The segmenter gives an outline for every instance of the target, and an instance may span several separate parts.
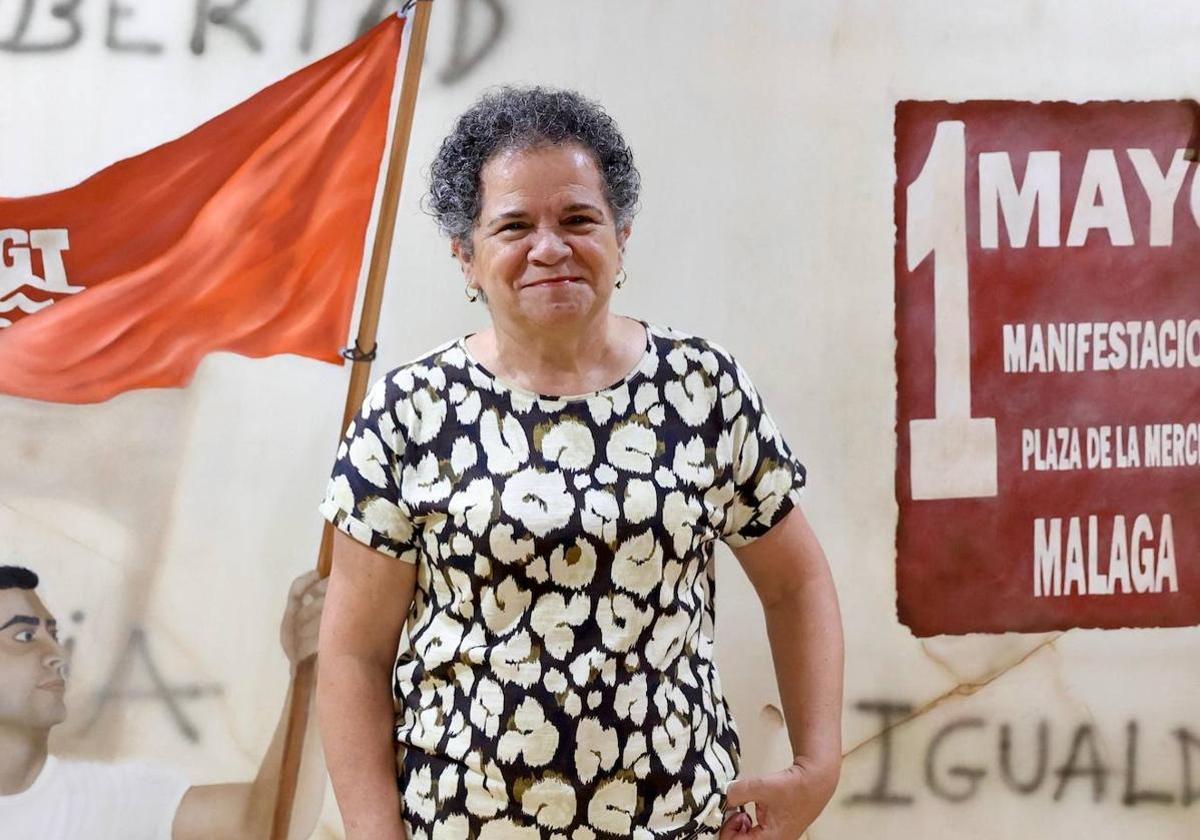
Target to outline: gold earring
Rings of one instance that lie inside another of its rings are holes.
[[[465,294],[469,302],[474,302],[478,300],[480,295],[479,287],[467,283],[465,287]],[[472,296],[472,290],[476,293]]]
[[[627,275],[626,270],[622,267],[620,274],[621,275],[620,279],[615,284],[615,288],[622,288],[625,283],[627,279]]]

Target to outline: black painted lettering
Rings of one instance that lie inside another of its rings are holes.
[[[62,645],[66,659],[68,671],[70,670],[71,663],[77,643],[75,635],[65,635]],[[76,627],[84,621],[86,615],[80,610],[75,610],[70,615],[70,621]]]
[[[487,10],[489,19],[486,31],[473,50],[470,46],[472,28],[471,24],[472,16],[471,9],[477,4],[471,0],[458,0],[452,43],[451,55],[446,67],[439,72],[439,81],[446,84],[453,84],[466,76],[492,51],[502,36],[506,23],[503,7],[498,0],[480,0]]]
[[[262,51],[262,41],[252,28],[236,17],[237,12],[244,8],[251,0],[236,0],[224,5],[216,5],[210,0],[197,0],[195,23],[190,46],[193,53],[200,56],[205,52],[207,44],[207,30],[210,25],[227,27],[239,36],[250,50],[257,53]]]
[[[117,660],[104,686],[99,690],[91,717],[85,727],[85,731],[95,725],[110,701],[118,699],[154,700],[163,704],[183,737],[192,742],[199,742],[200,736],[199,729],[184,712],[180,700],[220,694],[222,689],[218,686],[195,684],[170,685],[166,680],[152,656],[143,630],[138,626],[131,630],[128,641]],[[122,686],[127,681],[135,663],[140,663],[151,685],[151,689],[144,691],[129,691]]]
[[[319,0],[305,0],[305,7],[299,46],[301,51],[306,54],[311,52],[313,45],[318,9],[318,4]]]
[[[966,729],[982,729],[985,722],[980,718],[967,718],[951,722],[939,730],[933,738],[926,752],[925,773],[926,782],[931,791],[940,798],[956,803],[963,802],[973,797],[977,792],[980,780],[987,772],[982,768],[957,765],[948,769],[945,775],[965,780],[965,786],[957,790],[949,790],[939,778],[936,770],[938,754],[944,742],[954,733]]]
[[[1037,736],[1037,757],[1036,770],[1030,781],[1018,781],[1013,770],[1012,747],[1012,733],[1010,724],[1003,724],[1000,729],[999,745],[1001,778],[1009,788],[1020,794],[1030,795],[1039,789],[1045,777],[1049,759],[1049,724],[1044,719],[1038,723]]]
[[[897,794],[890,789],[892,744],[891,733],[893,728],[912,714],[913,710],[912,705],[882,701],[863,701],[855,704],[856,710],[869,714],[878,714],[881,719],[880,731],[878,736],[880,757],[879,772],[875,784],[869,792],[852,794],[847,801],[847,805],[860,805],[865,804],[885,806],[912,805],[913,797],[909,795]]]
[[[49,15],[66,23],[66,31],[59,40],[37,42],[28,40],[30,27],[36,9],[38,5],[37,0],[22,0],[22,4],[14,32],[8,39],[0,39],[0,51],[19,53],[36,53],[55,52],[69,49],[81,40],[83,30],[77,14],[83,0],[60,0],[49,5]]]
[[[1056,801],[1061,799],[1068,784],[1074,779],[1082,776],[1091,777],[1093,793],[1092,797],[1094,802],[1100,802],[1104,795],[1106,781],[1110,770],[1102,761],[1096,746],[1094,732],[1090,725],[1083,724],[1076,729],[1067,760],[1056,772],[1059,777],[1059,783],[1053,796]],[[1088,764],[1079,767],[1080,754],[1086,744],[1088,755]]]
[[[1182,727],[1174,731],[1180,745],[1182,758],[1181,802],[1186,807],[1191,805],[1200,798],[1200,787],[1193,785],[1192,751],[1200,747],[1200,738],[1187,729]]]
[[[1166,791],[1137,790],[1137,767],[1139,727],[1137,721],[1131,721],[1127,724],[1126,735],[1126,750],[1125,789],[1122,802],[1127,806],[1135,806],[1142,803],[1169,804],[1174,803],[1174,796]]]
[[[147,54],[160,54],[164,46],[160,43],[148,40],[123,40],[118,31],[120,20],[133,17],[136,9],[125,5],[118,0],[110,0],[108,10],[108,20],[106,34],[106,46],[114,51]]]
[[[360,16],[355,37],[361,37],[369,30],[379,23],[386,16],[390,4],[389,0],[371,0],[367,8]]]

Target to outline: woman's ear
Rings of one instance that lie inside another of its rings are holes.
[[[627,224],[617,232],[618,246],[623,250],[632,231],[632,224]]]
[[[451,254],[459,263],[462,270],[465,274],[469,272],[471,261],[471,256],[469,250],[460,238],[455,237],[451,241]]]

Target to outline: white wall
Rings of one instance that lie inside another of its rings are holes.
[[[898,99],[1151,99],[1195,96],[1200,85],[1200,11],[1187,2],[911,2],[505,1],[499,41],[461,80],[438,79],[454,58],[454,28],[467,22],[468,50],[483,42],[490,16],[486,2],[440,0],[435,7],[380,333],[380,370],[484,323],[485,310],[467,303],[447,246],[417,206],[426,171],[441,134],[486,84],[534,81],[578,89],[601,100],[625,130],[644,177],[644,201],[627,254],[629,281],[616,298],[618,310],[713,338],[731,349],[749,370],[786,437],[811,471],[805,505],[835,569],[847,636],[846,765],[841,789],[810,837],[1004,838],[1070,836],[1180,838],[1194,834],[1194,817],[1181,805],[1182,757],[1173,729],[1188,726],[1200,698],[1194,629],[916,640],[895,618],[894,535],[893,105]],[[111,757],[146,756],[187,766],[197,782],[252,775],[278,713],[287,675],[274,639],[288,579],[312,564],[321,524],[314,511],[334,449],[347,371],[308,360],[210,357],[187,392],[126,394],[104,410],[108,444],[78,454],[103,466],[76,483],[73,433],[82,411],[0,398],[0,418],[9,444],[0,457],[0,560],[21,559],[62,580],[86,573],[94,585],[53,584],[52,609],[85,611],[76,652],[82,661],[111,661],[125,623],[142,622],[170,680],[222,689],[182,703],[203,732],[199,744],[185,741],[159,703],[130,701],[86,732],[64,728],[61,749]],[[116,52],[103,44],[107,2],[83,3],[81,43],[57,52],[0,55],[0,193],[16,195],[61,189],[113,161],[174,137],[351,38],[364,2],[321,2],[312,53],[298,49],[305,3],[255,0],[240,15],[264,41],[257,53],[228,31],[213,30],[203,56],[189,50],[196,5],[184,0],[125,0],[124,38],[160,41],[161,53]],[[778,704],[758,603],[730,553],[719,557],[718,663],[744,738],[746,772],[767,772],[791,758],[773,706]],[[1112,770],[1098,802],[1085,778],[1054,794],[1074,735],[1081,724],[1094,725],[1102,759]],[[908,804],[854,803],[877,783],[882,761],[879,715],[855,707],[876,700],[911,706],[911,719],[890,732],[890,790],[913,798]],[[926,780],[927,748],[941,726],[972,717],[982,722],[949,741],[932,769],[953,793],[969,782],[946,773],[955,764],[986,770],[976,793],[957,803],[936,794]],[[1015,772],[1033,775],[1038,721],[1047,721],[1049,766],[1041,786],[1025,796],[1000,781],[1000,726],[1011,723]],[[1173,791],[1174,804],[1126,806],[1126,725],[1139,723],[1138,785]],[[104,674],[79,667],[72,712],[85,710]],[[52,40],[61,29],[40,3],[32,31]],[[124,465],[145,449],[157,453],[150,479]],[[0,38],[14,26],[21,2],[0,2]],[[319,837],[340,837],[331,806]],[[148,412],[163,412],[163,422],[139,428]],[[80,512],[80,496],[90,492],[97,510]],[[74,488],[57,508],[56,481]],[[146,546],[138,529],[162,533]]]

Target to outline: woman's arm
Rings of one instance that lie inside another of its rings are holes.
[[[334,542],[332,568],[320,630],[316,704],[326,761],[348,840],[404,840],[393,737],[394,717],[392,682],[397,649],[415,590],[417,566],[378,552],[337,531]]]
[[[762,605],[785,720],[795,763],[784,771],[756,779],[738,780],[729,788],[729,807],[754,800],[759,824],[770,831],[764,837],[796,838],[819,814],[833,794],[840,771],[843,664],[843,636],[837,598],[828,564],[816,537],[799,507],[794,508],[762,537],[734,551],[756,591]]]

